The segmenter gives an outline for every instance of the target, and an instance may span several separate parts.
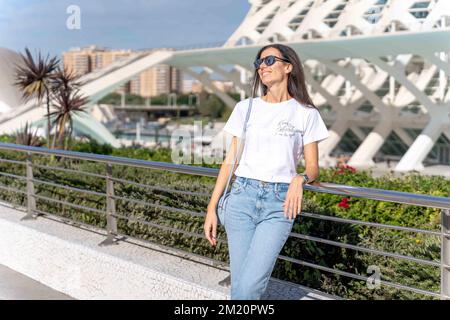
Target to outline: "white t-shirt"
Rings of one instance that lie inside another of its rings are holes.
[[[317,109],[304,106],[293,98],[279,103],[269,103],[258,97],[254,98],[251,113],[247,125],[247,130],[242,155],[234,175],[270,182],[279,182],[290,183],[293,177],[297,174],[296,169],[299,160],[303,152],[302,143],[302,131],[303,133],[303,145],[326,139],[330,135]],[[237,103],[223,129],[224,131],[240,138],[249,104],[249,98]]]

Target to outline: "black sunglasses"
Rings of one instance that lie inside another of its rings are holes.
[[[286,59],[277,57],[273,55],[270,55],[263,58],[256,59],[254,62],[254,65],[255,69],[258,69],[261,65],[263,62],[267,65],[265,66],[270,66],[274,64],[277,60],[283,61],[289,63],[290,63],[290,61]]]

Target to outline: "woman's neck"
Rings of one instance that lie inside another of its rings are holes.
[[[271,87],[267,91],[266,95],[262,97],[263,100],[270,103],[277,103],[282,102],[288,100],[292,98],[289,93],[287,89],[287,86],[285,85],[281,88],[275,85]]]
[[[275,93],[267,92],[267,94],[261,98],[266,102],[271,103],[277,103],[282,102],[288,100],[292,98],[289,94],[288,92],[282,93]]]

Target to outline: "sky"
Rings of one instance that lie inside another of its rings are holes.
[[[248,0],[78,0],[0,0],[0,46],[22,52],[26,46],[33,50],[40,50],[45,54],[58,55],[74,47],[81,47],[94,44],[109,48],[137,49],[167,47],[180,47],[226,41],[243,20],[250,7]],[[66,12],[71,6],[75,6],[75,11]]]

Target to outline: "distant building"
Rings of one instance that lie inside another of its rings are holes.
[[[199,93],[205,90],[204,86],[201,82],[197,80],[196,80],[187,79],[183,80],[183,93]],[[235,87],[233,82],[231,81],[213,80],[212,83],[214,84],[216,88],[222,92],[228,93],[235,92]]]
[[[215,80],[211,82],[219,89],[217,90],[219,90],[226,93],[230,93],[235,91],[234,88],[234,83],[231,81],[223,81]]]
[[[200,82],[194,82],[192,85],[192,92],[194,93],[198,93],[202,92],[204,87],[202,83]]]
[[[169,65],[160,64],[146,70],[137,75],[131,80],[117,89],[116,92],[125,92],[147,97],[157,96],[161,94],[166,94],[172,92],[181,92],[181,74],[179,70]],[[83,48],[76,48],[63,53],[63,62],[65,67],[81,75],[103,68],[118,60],[132,56],[134,54],[144,52],[150,52],[154,50],[132,51],[134,50],[115,50],[107,49],[96,46],[91,46]],[[171,49],[156,49],[159,50],[173,50]]]

